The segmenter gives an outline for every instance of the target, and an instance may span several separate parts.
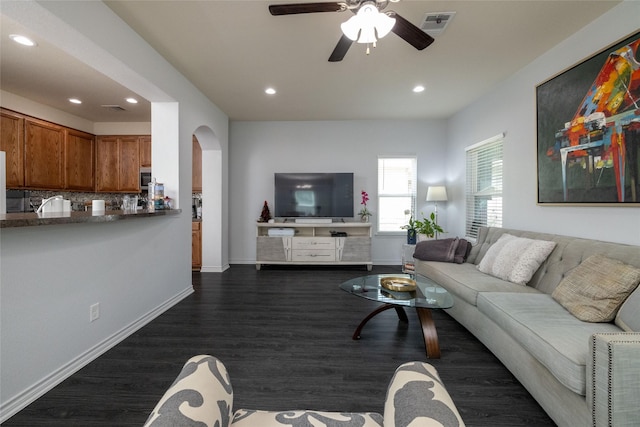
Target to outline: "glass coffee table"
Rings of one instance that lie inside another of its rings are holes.
[[[447,291],[428,278],[419,275],[399,274],[380,274],[358,277],[346,281],[340,285],[341,289],[355,296],[383,303],[383,305],[372,312],[362,320],[356,329],[352,338],[356,340],[360,339],[361,332],[367,322],[378,314],[391,308],[395,309],[400,320],[404,322],[409,321],[403,307],[412,307],[416,309],[423,333],[427,357],[433,359],[440,358],[440,351],[437,333],[431,313],[431,309],[445,309],[453,306],[453,298]]]

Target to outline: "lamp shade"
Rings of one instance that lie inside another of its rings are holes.
[[[447,195],[445,186],[430,186],[427,191],[426,202],[434,202],[447,201]]]
[[[395,19],[390,17],[384,13],[380,13],[373,2],[366,2],[358,11],[356,15],[352,16],[349,20],[341,24],[341,28],[344,34],[350,39],[359,43],[375,43],[377,38],[381,38],[388,34],[395,24]]]

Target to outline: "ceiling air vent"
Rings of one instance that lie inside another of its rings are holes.
[[[118,112],[122,111],[126,111],[124,108],[118,105],[102,105],[102,107],[108,109],[112,111]]]
[[[426,13],[420,26],[422,30],[432,36],[440,35],[446,28],[452,20],[456,12],[440,12],[438,13]]]

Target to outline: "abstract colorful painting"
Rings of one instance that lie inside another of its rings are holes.
[[[640,205],[640,83],[640,32],[630,37],[541,84],[536,89],[537,117],[537,140],[538,204]]]

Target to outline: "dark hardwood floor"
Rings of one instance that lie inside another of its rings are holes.
[[[235,265],[223,273],[193,273],[195,293],[91,363],[6,422],[2,426],[140,426],[188,358],[198,354],[213,354],[224,362],[230,374],[234,391],[234,407],[272,410],[315,409],[338,411],[376,411],[382,413],[387,384],[397,365],[410,360],[427,361],[416,311],[408,309],[409,324],[399,322],[395,310],[388,310],[370,321],[364,329],[360,341],[352,341],[351,336],[359,322],[379,304],[349,295],[337,287],[342,281],[369,273],[363,268],[266,267],[257,272],[253,265]],[[524,388],[480,342],[443,311],[433,311],[439,335],[442,359],[428,361],[436,366],[467,426],[551,426],[555,425]],[[372,273],[398,273],[400,267],[376,266]]]

